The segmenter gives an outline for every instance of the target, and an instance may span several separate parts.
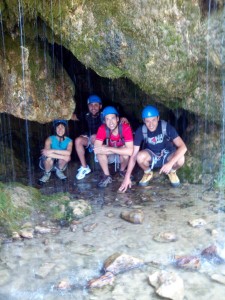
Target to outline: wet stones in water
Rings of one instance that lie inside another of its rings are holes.
[[[115,278],[115,276],[110,272],[106,272],[105,274],[97,278],[93,279],[88,282],[88,288],[101,288],[107,285],[113,285]]]
[[[187,256],[175,256],[175,262],[176,266],[180,268],[192,270],[196,270],[200,268],[201,264],[200,259],[199,257],[190,255],[185,255]]]
[[[142,210],[134,210],[130,211],[125,211],[121,213],[120,217],[125,220],[131,223],[136,224],[142,224],[142,223],[144,219],[144,214]]]
[[[162,232],[157,234],[153,237],[153,241],[154,240],[158,242],[165,243],[173,242],[177,241],[177,237],[175,233],[171,232]]]
[[[224,285],[225,285],[225,276],[221,274],[213,274],[211,277],[211,279]]]
[[[207,260],[212,261],[212,262],[217,264],[221,264],[225,262],[223,258],[219,256],[218,252],[217,251],[217,247],[214,245],[212,245],[208,247],[201,252],[202,257],[206,259]]]
[[[94,230],[96,228],[97,224],[98,223],[91,223],[93,224],[88,224],[83,227],[83,231],[86,232],[90,232]]]
[[[179,300],[183,300],[184,296],[184,286],[183,279],[179,277],[176,273],[172,272],[162,271],[158,271],[149,276],[149,281],[151,285],[155,287],[156,291],[156,293],[160,296],[168,299]]]
[[[128,255],[123,253],[116,253],[107,258],[107,259],[104,263],[104,269],[106,272],[110,272],[114,274],[115,275],[129,270],[135,268],[137,268],[143,265],[144,264],[143,260]]]
[[[86,216],[91,214],[92,213],[92,209],[89,203],[86,201],[82,199],[80,199],[78,200],[69,202],[68,209],[69,207],[70,211],[69,213],[72,215],[70,217],[74,219],[80,219]]]
[[[71,288],[71,284],[68,278],[65,278],[63,279],[59,282],[58,283],[55,287],[56,289],[61,290],[70,290]]]
[[[55,264],[53,263],[44,263],[44,264],[40,266],[39,270],[35,273],[35,277],[42,279],[44,279],[51,271],[55,266]]]
[[[205,220],[201,218],[197,218],[199,219],[190,220],[189,219],[188,224],[192,226],[193,227],[201,227],[207,224]]]

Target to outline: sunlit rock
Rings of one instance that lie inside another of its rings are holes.
[[[127,271],[131,269],[140,267],[144,264],[143,260],[131,256],[123,253],[122,254],[118,253],[116,253],[107,258],[107,259],[104,263],[104,269],[106,272],[110,272],[114,274],[114,275]]]
[[[139,209],[139,210],[126,211],[122,212],[120,216],[121,216],[121,218],[131,223],[136,224],[142,224],[144,219],[144,215],[143,211]]]
[[[212,279],[217,282],[222,284],[225,285],[225,276],[221,274],[214,274],[211,276],[211,280]]]
[[[34,41],[27,39],[27,46],[21,46],[21,41],[19,36],[13,40],[9,35],[5,35],[5,48],[4,54],[0,48],[0,112],[5,112],[13,115],[19,118],[26,119],[43,123],[49,122],[57,118],[70,119],[75,107],[75,103],[73,99],[74,92],[72,83],[68,76],[62,68],[55,65],[51,60],[47,49],[44,50],[39,44],[39,52],[35,51],[36,46]]]
[[[56,284],[55,288],[59,290],[67,290],[71,289],[71,284],[69,279],[68,278],[64,278],[66,279],[63,279]]]
[[[98,224],[96,223],[91,223],[93,224],[88,224],[83,227],[83,231],[86,232],[90,232],[94,230]]]
[[[32,229],[26,228],[28,229],[21,229],[19,232],[20,236],[27,239],[31,239],[33,238],[33,234],[34,230]]]
[[[46,234],[51,232],[51,228],[40,226],[35,226],[35,232],[38,233],[42,234]]]
[[[193,227],[201,227],[207,224],[205,220],[201,218],[196,219],[190,220],[188,221],[189,225],[191,225]]]
[[[66,1],[63,5],[58,2],[54,3],[54,10],[49,2],[44,5],[34,5],[32,1],[24,0],[23,3],[26,22],[26,44],[20,50],[24,57],[24,61],[28,62],[32,51],[34,55],[33,61],[39,66],[38,60],[45,56],[37,56],[34,48],[23,53],[22,49],[28,49],[30,40],[47,40],[52,44],[56,43],[64,45],[80,61],[87,67],[91,68],[102,77],[113,78],[125,77],[130,79],[149,95],[155,95],[157,100],[169,107],[181,107],[203,116],[207,113],[207,117],[214,120],[221,120],[221,71],[223,67],[221,52],[221,43],[224,32],[223,22],[224,18],[223,10],[225,6],[217,4],[218,10],[212,11],[208,22],[207,15],[201,6],[201,1],[197,0],[169,1],[160,0],[156,2],[152,0],[145,1],[141,4],[135,0],[82,2],[74,0]],[[2,16],[5,25],[4,30],[10,34],[11,43],[18,38],[20,34],[20,28],[18,28],[19,12],[17,5],[12,5],[10,0],[6,0]],[[13,107],[7,109],[19,114],[27,100],[34,103],[33,107],[37,107],[36,98],[26,89],[27,93],[30,97],[24,97],[23,93],[18,95],[20,89],[12,88],[16,93],[14,99],[20,97],[18,111]],[[47,95],[46,101],[55,102],[58,98],[50,95],[46,75],[49,71],[45,69],[40,70],[35,79],[44,78],[42,87]],[[47,119],[47,112],[52,116],[52,104],[48,105],[46,111],[40,109],[44,114],[43,118],[36,110],[28,112],[34,120],[37,116],[41,120]],[[11,70],[9,79],[12,83],[17,81],[17,74]],[[67,106],[63,105],[67,116],[70,93],[65,92],[67,100]],[[28,63],[24,63],[24,72],[29,73]],[[54,81],[51,77],[50,83],[54,85]],[[136,99],[129,99],[134,104]],[[38,23],[34,31],[34,24]],[[48,65],[44,61],[43,66]],[[10,44],[7,40],[6,46]],[[19,61],[17,56],[15,61]],[[47,28],[44,32],[43,27]],[[38,22],[36,18],[38,14]]]
[[[90,280],[88,283],[88,287],[91,288],[101,288],[107,285],[113,285],[115,278],[114,274],[113,274],[110,272],[106,272],[106,273],[98,278]]]
[[[91,214],[92,213],[92,209],[89,203],[86,201],[82,199],[78,200],[69,202],[68,208],[72,210],[72,214],[71,217],[75,219],[80,219],[86,216]]]
[[[149,277],[149,281],[151,285],[155,287],[156,291],[157,294],[162,297],[169,299],[178,300],[182,300],[184,297],[184,288],[183,279],[175,273],[174,272],[162,271],[158,271],[148,276]]]
[[[195,270],[199,269],[201,265],[201,261],[199,257],[197,256],[189,255],[185,255],[181,256],[177,255],[174,257],[176,266],[180,268],[187,269]]]
[[[177,237],[175,233],[173,232],[161,232],[159,233],[155,235],[154,235],[153,239],[158,242],[166,243],[169,242],[173,242],[177,241]]]
[[[52,270],[55,266],[55,264],[53,263],[45,263],[41,265],[39,269],[35,272],[35,277],[42,279],[44,279]]]

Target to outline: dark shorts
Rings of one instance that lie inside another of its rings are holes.
[[[39,167],[43,170],[45,170],[44,162],[47,158],[46,156],[42,155],[39,159]],[[58,167],[58,159],[51,158],[53,162],[53,166],[51,170],[50,170],[51,172],[54,168],[55,167],[59,168]],[[63,171],[66,169],[67,165],[67,163],[62,170]]]
[[[154,168],[161,168],[164,164],[168,162],[168,157],[176,151],[176,150],[171,151],[165,150],[160,154],[158,155],[154,153],[149,149],[148,150],[147,148],[143,150],[145,150],[149,153],[151,157],[150,167],[153,171]]]

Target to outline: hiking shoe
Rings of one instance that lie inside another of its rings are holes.
[[[169,178],[170,182],[173,187],[178,187],[180,185],[180,181],[176,173],[176,171],[169,171],[171,172],[167,174]]]
[[[61,170],[57,168],[56,167],[56,172],[55,173],[57,177],[61,180],[66,180],[67,179],[67,175],[66,177],[65,174],[61,171],[63,170]]]
[[[112,183],[112,177],[109,175],[104,175],[103,179],[98,183],[98,187],[103,188],[107,187],[108,184]]]
[[[87,164],[87,166],[85,169],[82,165],[78,170],[78,172],[76,176],[76,179],[79,180],[83,179],[85,176],[91,172],[91,170]]]
[[[144,173],[143,177],[142,178],[139,182],[139,185],[142,186],[147,186],[153,177],[153,171],[148,172],[150,173]]]
[[[43,176],[39,179],[39,183],[42,184],[43,184],[49,181],[51,174],[51,172],[45,172]]]

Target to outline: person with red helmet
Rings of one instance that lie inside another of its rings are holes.
[[[140,186],[147,186],[153,177],[153,168],[160,168],[159,172],[168,175],[170,182],[173,187],[176,187],[180,185],[180,181],[176,173],[177,170],[182,167],[185,161],[185,155],[187,148],[184,142],[173,126],[163,120],[160,120],[159,116],[159,112],[156,107],[148,105],[142,110],[142,117],[144,124],[137,129],[135,133],[134,146],[134,150],[128,165],[124,180],[120,186],[119,191],[124,192],[131,186],[130,176],[137,161],[138,164],[145,173],[139,183]],[[142,144],[144,144],[143,150],[139,150]]]

